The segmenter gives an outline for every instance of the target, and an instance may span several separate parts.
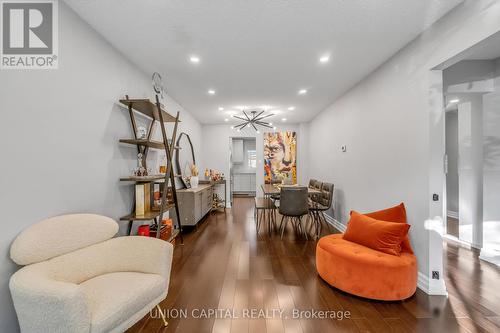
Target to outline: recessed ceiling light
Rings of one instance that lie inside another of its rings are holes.
[[[190,56],[189,61],[190,59],[190,62],[194,63],[198,63],[200,62],[200,58],[197,56]]]
[[[328,62],[330,58],[329,55],[324,55],[322,56],[321,56],[319,60],[321,64],[322,63],[326,63]]]
[[[258,134],[261,132],[258,130],[255,132]]]
[[[272,128],[275,130],[278,128],[275,126]]]
[[[300,95],[304,95],[308,92],[307,91],[306,89],[302,89],[298,91],[298,94]]]
[[[208,94],[213,95],[215,95],[215,90],[211,89],[209,91],[208,89]]]
[[[218,109],[219,111],[223,111],[225,109],[223,107],[219,107]]]
[[[295,108],[294,106],[290,106],[289,108],[288,106],[288,110],[292,111],[296,109]]]
[[[450,103],[454,103],[452,104],[457,103],[461,100],[457,99],[453,99],[448,102]]]
[[[274,123],[269,123],[270,126],[274,125],[272,124]]]
[[[231,126],[232,131],[234,128],[234,126]]]
[[[226,118],[223,120],[226,122],[228,122],[228,119]]]
[[[237,131],[238,132],[242,131],[238,128]]]
[[[287,120],[287,118],[282,118],[281,120],[284,122],[288,121]]]

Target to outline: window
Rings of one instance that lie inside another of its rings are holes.
[[[256,150],[248,150],[247,153],[248,167],[252,168],[256,168]]]

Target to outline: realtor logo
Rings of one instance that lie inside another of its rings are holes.
[[[1,69],[56,69],[58,64],[58,32],[57,0],[38,0],[24,1],[0,0],[1,10],[1,46],[0,55],[1,59],[0,66]]]

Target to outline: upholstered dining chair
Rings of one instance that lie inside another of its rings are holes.
[[[322,182],[315,179],[311,179],[309,182],[309,188],[311,188],[320,191],[322,188],[323,184]],[[310,203],[313,202],[317,202],[318,200],[318,195],[316,194],[312,195],[309,198]]]
[[[24,266],[11,277],[9,286],[20,325],[21,332],[29,333],[52,332],[90,333],[99,332],[123,332],[134,324],[165,299],[169,285],[173,248],[171,244],[159,239],[141,236],[114,237],[118,230],[118,224],[112,219],[102,216],[90,214],[73,214],[59,216],[47,219],[33,225],[20,233],[11,246],[10,254],[13,261],[18,264]],[[165,325],[167,321],[162,317]],[[158,311],[162,316],[163,311]]]
[[[288,221],[291,220],[296,230],[302,232],[307,240],[307,233],[302,225],[302,217],[308,214],[308,191],[307,187],[293,186],[283,186],[280,191],[280,199],[279,212],[282,216],[280,225],[281,233],[281,240],[285,231]]]
[[[317,195],[315,199],[309,202],[309,214],[312,219],[312,225],[315,230],[315,235],[317,239],[321,235],[322,227],[322,222],[326,223],[329,228],[330,226],[326,221],[324,214],[324,212],[328,210],[332,207],[334,188],[334,184],[328,183],[322,183],[321,194]]]
[[[276,207],[272,199],[265,197],[255,197],[254,202],[254,218],[256,223],[256,227],[257,233],[259,233],[262,222],[266,223],[268,223],[267,229],[271,235],[272,228],[276,226],[276,218],[275,213]]]

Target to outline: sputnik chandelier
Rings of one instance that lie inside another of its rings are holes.
[[[232,127],[234,129],[239,131],[245,127],[253,127],[255,131],[259,132],[258,126],[262,126],[267,128],[276,129],[276,127],[273,127],[271,122],[263,121],[263,119],[273,116],[274,114],[270,114],[262,115],[266,111],[264,110],[257,113],[259,111],[251,111],[249,116],[249,114],[243,110],[242,110],[244,117],[236,115],[233,115],[233,117],[242,121],[241,123]]]

